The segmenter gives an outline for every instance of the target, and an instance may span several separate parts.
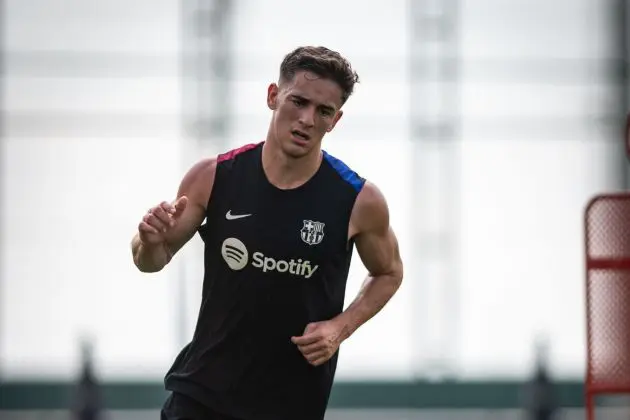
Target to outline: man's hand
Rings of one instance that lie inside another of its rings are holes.
[[[141,243],[152,246],[165,243],[167,233],[176,226],[178,220],[183,213],[188,203],[188,198],[182,195],[176,202],[172,204],[164,202],[152,208],[147,212],[138,226],[138,232]]]
[[[302,336],[296,337],[292,337],[291,340],[297,347],[311,365],[318,366],[329,360],[337,351],[342,341],[342,335],[341,326],[333,320],[311,323],[307,325]]]
[[[180,183],[175,202],[171,204],[164,202],[150,209],[144,216],[138,226],[131,245],[134,264],[142,272],[148,273],[158,272],[168,264],[174,256],[196,233],[206,217],[206,208],[213,187],[216,168],[216,157],[199,161],[188,171]]]

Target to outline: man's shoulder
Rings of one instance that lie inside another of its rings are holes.
[[[225,164],[229,164],[242,157],[247,156],[254,152],[262,146],[262,141],[258,143],[249,143],[230,150],[226,152],[220,154],[216,157],[216,161],[218,165]]]
[[[217,164],[217,157],[210,157],[199,160],[190,167],[184,176],[180,184],[180,194],[184,194],[189,196],[189,198],[196,197],[204,204],[207,199],[206,196],[213,187]]]
[[[389,227],[389,208],[385,197],[381,190],[372,182],[366,181],[361,191],[358,195],[352,212],[351,221],[359,232],[364,231],[381,230]]]
[[[221,177],[220,173],[225,175],[225,171],[229,171],[233,164],[242,157],[246,156],[257,148],[261,143],[256,144],[248,144],[211,157],[204,158],[196,162],[189,170],[185,176],[183,183],[187,184],[191,190],[199,191],[205,203],[209,198],[211,192],[214,188],[217,177]],[[223,168],[220,172],[219,168]]]
[[[342,160],[325,151],[322,151],[324,160],[337,174],[344,182],[354,189],[356,193],[360,193],[364,187],[366,180]]]
[[[202,159],[198,161],[190,168],[185,176],[185,179],[189,179],[191,181],[195,181],[213,179],[216,169],[218,158],[216,157],[208,157]]]

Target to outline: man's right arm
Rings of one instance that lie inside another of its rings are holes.
[[[165,232],[155,228],[155,233],[151,233],[153,241],[143,241],[139,230],[133,237],[131,245],[134,264],[142,272],[157,272],[161,270],[170,262],[172,258],[194,235],[203,222],[206,214],[206,207],[209,201],[214,182],[216,167],[216,158],[202,160],[196,164],[186,173],[181,182],[177,194],[176,202],[186,201],[180,214],[176,213],[171,217],[173,224],[164,226]],[[173,206],[166,203],[155,207],[158,212]],[[140,225],[145,224],[145,229],[147,222],[143,219]]]

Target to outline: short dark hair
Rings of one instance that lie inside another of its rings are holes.
[[[359,75],[353,70],[349,61],[337,52],[321,46],[303,46],[297,48],[285,56],[280,67],[280,82],[292,80],[296,73],[300,71],[306,71],[311,72],[319,76],[336,82],[342,88],[342,104],[346,102],[353,92],[355,83],[359,83]]]

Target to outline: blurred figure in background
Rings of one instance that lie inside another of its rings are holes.
[[[98,420],[102,419],[101,409],[102,410],[101,390],[94,371],[93,352],[93,346],[89,341],[83,340],[81,344],[81,368],[75,396],[75,409],[73,415],[74,420]]]
[[[553,420],[558,409],[554,388],[550,375],[548,365],[547,342],[541,339],[536,346],[536,360],[534,373],[526,389],[526,406],[527,420]]]

